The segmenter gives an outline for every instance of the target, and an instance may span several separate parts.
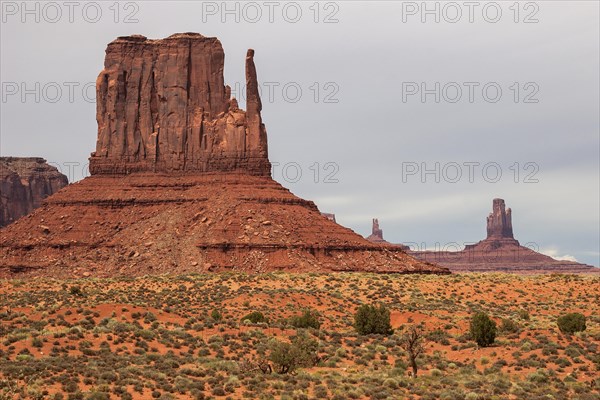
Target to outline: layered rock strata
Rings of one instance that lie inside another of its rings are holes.
[[[150,40],[143,36],[120,37],[108,45],[103,70],[97,78],[97,108],[98,136],[96,148],[90,159],[90,171],[91,175],[179,171],[208,172],[243,171],[251,175],[270,176],[271,166],[268,159],[267,136],[261,116],[262,105],[260,100],[253,50],[247,50],[246,63],[247,111],[241,110],[229,87],[224,85],[224,53],[220,40],[193,33],[173,35],[163,40]]]
[[[503,199],[493,199],[492,211],[487,218],[487,238],[473,245],[468,245],[461,251],[414,251],[408,253],[422,260],[440,264],[456,272],[501,272],[524,273],[599,273],[600,269],[592,266],[571,261],[557,260],[538,252],[533,248],[521,245],[513,236],[512,217],[511,209],[505,209],[505,203]]]
[[[248,51],[246,59],[247,111],[241,110],[223,82],[224,54],[219,40],[189,33],[174,35],[164,40],[149,40],[141,36],[122,37],[108,45],[104,69],[97,80],[97,102],[98,138],[96,150],[90,158],[91,176],[66,188],[46,201],[43,206],[0,232],[0,277],[35,276],[74,277],[229,271],[260,272],[276,271],[307,272],[360,271],[387,273],[449,273],[448,269],[410,257],[399,247],[374,244],[322,215],[313,202],[298,198],[271,178],[266,132],[261,116],[261,105],[252,50]]]
[[[38,208],[45,198],[57,192],[68,184],[68,179],[54,167],[47,164],[46,159],[35,157],[26,158],[22,157],[0,157],[0,227],[5,226]]]

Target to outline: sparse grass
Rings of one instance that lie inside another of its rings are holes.
[[[49,280],[3,281],[0,287],[0,398],[62,399],[235,398],[330,399],[471,399],[541,397],[591,399],[599,397],[600,346],[600,278],[589,276],[519,276],[499,274],[473,274],[442,276],[352,274],[282,274],[246,275],[222,274],[61,281]],[[274,339],[286,343],[305,327],[311,328],[302,333],[318,344],[315,358],[291,374],[265,373]],[[357,307],[372,303],[386,304],[391,313],[392,335],[358,335],[353,326]],[[468,336],[470,317],[479,311],[490,315],[500,328],[493,346],[477,349]],[[409,325],[419,326],[427,339],[424,352],[419,358],[419,376],[415,379],[408,378],[408,358],[400,342]],[[586,316],[586,331],[563,335],[556,323],[558,317],[575,311]],[[246,323],[247,315],[259,310],[264,318]]]

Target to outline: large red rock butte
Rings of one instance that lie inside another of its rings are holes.
[[[57,168],[49,165],[45,159],[37,157],[0,157],[0,227],[7,225],[38,208],[45,198],[57,192],[68,184],[68,180],[66,176],[59,172]]]
[[[600,269],[592,266],[571,261],[557,260],[521,245],[513,236],[512,217],[511,209],[506,209],[504,199],[493,199],[492,211],[487,218],[487,238],[475,244],[465,246],[464,250],[455,252],[445,251],[409,251],[409,253],[422,260],[437,263],[446,267],[455,272],[500,272],[523,273],[599,273]]]
[[[174,35],[162,40],[149,40],[141,36],[121,37],[108,45],[105,66],[97,81],[98,143],[90,161],[91,176],[66,188],[48,199],[40,209],[0,231],[0,277],[43,276],[61,277],[131,275],[220,271],[264,272],[278,270],[297,272],[360,271],[399,273],[449,273],[448,269],[410,257],[400,248],[372,243],[321,215],[314,203],[297,197],[271,178],[266,133],[261,117],[261,106],[252,49],[246,57],[247,111],[240,110],[223,81],[224,53],[218,39],[187,33]]]
[[[97,78],[97,109],[98,137],[96,149],[90,159],[90,171],[91,175],[106,174],[125,174],[133,172],[166,172],[181,171],[204,172],[216,171],[221,172],[241,170],[251,175],[270,176],[271,168],[268,158],[266,130],[261,118],[261,103],[255,66],[253,61],[254,51],[249,49],[246,56],[247,112],[239,109],[229,87],[224,85],[224,51],[218,39],[190,33],[173,35],[163,40],[150,40],[142,36],[121,37],[109,44],[106,53],[104,69]]]

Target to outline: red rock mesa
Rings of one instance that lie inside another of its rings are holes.
[[[271,178],[265,127],[261,118],[261,105],[252,49],[248,51],[246,61],[247,111],[241,110],[223,82],[224,53],[219,40],[191,33],[174,35],[162,40],[149,40],[142,36],[121,37],[108,45],[104,69],[97,79],[98,142],[90,160],[91,176],[66,188],[50,198],[35,212],[0,231],[0,276],[54,276],[59,277],[131,275],[217,271],[361,271],[403,273],[449,273],[448,269],[413,258],[397,247],[374,244],[322,215],[314,203],[297,197]]]
[[[418,251],[409,253],[420,259],[434,262],[447,267],[452,271],[477,272],[494,272],[539,273],[557,272],[564,273],[595,273],[600,272],[599,268],[571,261],[557,260],[521,245],[513,236],[512,219],[511,209],[505,209],[505,203],[503,199],[493,199],[492,211],[487,218],[487,238],[475,244],[465,246],[464,250],[456,252],[440,251]]]

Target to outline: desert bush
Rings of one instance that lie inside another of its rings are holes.
[[[431,341],[445,345],[450,345],[449,340],[450,336],[446,331],[439,329],[435,329],[437,330],[432,331],[427,334],[427,339]]]
[[[321,324],[319,320],[319,313],[315,310],[307,309],[302,313],[302,315],[290,317],[289,324],[297,328],[310,328],[319,329]]]
[[[72,286],[69,288],[69,292],[71,295],[78,296],[82,296],[83,294],[83,293],[80,286],[78,285],[74,285],[76,286]]]
[[[153,323],[151,322],[157,321],[157,318],[155,314],[149,311],[145,313],[144,318],[144,322],[148,324]]]
[[[502,319],[500,330],[505,333],[515,333],[519,331],[519,327],[518,324],[513,321],[509,319]]]
[[[373,334],[378,334],[391,335],[393,332],[390,322],[390,310],[382,304],[378,307],[373,305],[364,304],[359,307],[354,317],[354,326],[357,332],[362,335]]]
[[[220,311],[216,309],[213,309],[211,313],[211,319],[218,322],[222,320],[222,315]]]
[[[281,341],[274,339],[269,343],[270,354],[268,359],[275,364],[277,372],[283,374],[289,373],[300,367],[309,367],[315,365],[317,361],[318,342],[305,334],[300,334],[292,338],[290,343]]]
[[[267,322],[267,320],[263,313],[262,313],[258,311],[254,311],[241,318],[241,321],[245,321],[247,320],[253,323],[256,323]]]
[[[470,332],[472,339],[476,341],[479,346],[486,347],[490,345],[494,342],[496,335],[497,330],[496,323],[486,314],[481,312],[474,315],[471,322],[470,327]]]
[[[314,387],[314,396],[318,399],[326,399],[328,396],[328,392],[326,387],[321,385],[318,385]]]
[[[523,309],[521,310],[519,310],[518,313],[519,317],[524,320],[528,320],[530,319],[530,315],[528,311]]]
[[[110,400],[110,396],[108,393],[102,392],[98,392],[94,391],[90,393],[89,393],[85,400]]]
[[[557,324],[561,332],[565,334],[572,334],[576,332],[580,332],[586,330],[586,320],[585,316],[579,313],[571,313],[560,316],[557,320]]]

